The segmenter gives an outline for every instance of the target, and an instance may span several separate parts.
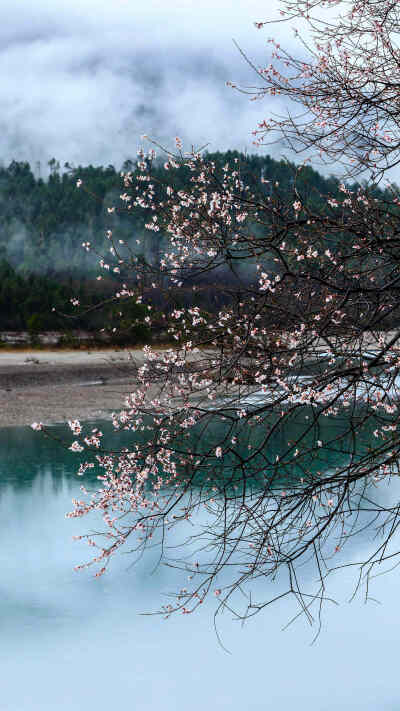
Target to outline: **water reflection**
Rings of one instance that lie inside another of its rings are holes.
[[[76,477],[77,455],[62,451],[57,444],[26,429],[20,428],[0,431],[1,474],[0,519],[2,545],[0,552],[0,707],[1,711],[71,711],[77,709],[100,711],[121,706],[146,711],[192,709],[254,710],[311,711],[399,709],[400,703],[397,654],[400,629],[397,588],[400,579],[397,572],[377,580],[373,594],[384,603],[363,605],[360,599],[347,606],[354,578],[349,572],[336,578],[334,588],[341,606],[326,609],[322,634],[314,647],[308,646],[313,634],[301,620],[283,634],[280,630],[294,610],[286,600],[241,628],[226,616],[220,620],[220,631],[231,656],[218,646],[212,625],[213,600],[194,616],[180,616],[167,621],[157,617],[141,617],[139,612],[158,609],[163,591],[176,589],[178,572],[159,567],[154,574],[151,556],[129,570],[129,558],[120,555],[109,575],[95,581],[89,572],[74,573],[72,567],[87,555],[86,545],[71,542],[71,536],[96,525],[93,521],[65,520],[64,515],[81,482]],[[367,540],[356,545],[368,548]],[[354,549],[354,556],[366,552]],[[383,491],[383,497],[394,493]]]
[[[304,466],[312,473],[330,470],[345,463],[352,448],[348,433],[348,422],[345,418],[335,417],[320,418],[318,432],[311,430],[304,439],[303,434],[312,416],[311,408],[303,407],[300,415],[294,415],[284,427],[280,426],[269,439],[267,449],[262,449],[261,444],[266,435],[266,426],[273,429],[274,417],[270,417],[267,423],[240,431],[240,426],[229,434],[240,434],[237,452],[245,458],[250,448],[254,451],[261,448],[262,452],[254,458],[248,466],[249,470],[269,472],[277,456],[281,459],[290,441],[302,440],[302,449],[313,449],[312,455],[302,461],[302,466],[296,467],[290,461],[290,473],[295,478],[302,475]],[[11,485],[17,489],[31,487],[36,478],[47,472],[51,478],[56,492],[62,481],[76,482],[76,474],[81,458],[66,448],[60,447],[60,439],[70,444],[72,440],[71,431],[64,425],[55,425],[48,428],[51,437],[33,431],[27,427],[12,427],[0,430],[0,492],[5,485]],[[187,445],[192,450],[197,442],[198,452],[211,451],[226,437],[231,425],[219,416],[211,416],[207,428],[202,424],[202,436],[198,438],[195,427]],[[140,438],[145,439],[148,433],[134,433],[121,430],[117,433],[109,421],[85,423],[84,433],[90,433],[92,428],[99,427],[104,434],[102,445],[117,450],[130,446]],[[357,431],[357,446],[360,456],[369,446],[377,445],[372,433],[377,424],[371,416]],[[224,469],[230,473],[236,460],[234,454],[224,457]],[[88,470],[84,480],[96,481],[96,474]],[[315,448],[315,442],[318,437],[325,443],[322,449]],[[218,463],[213,460],[212,465],[214,471]],[[179,450],[186,445],[179,441]]]

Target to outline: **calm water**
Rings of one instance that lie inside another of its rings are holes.
[[[327,711],[341,709],[372,711],[400,709],[400,679],[398,671],[398,650],[400,638],[399,575],[397,571],[377,579],[373,593],[381,602],[364,604],[361,598],[348,605],[353,579],[347,572],[334,582],[339,607],[326,608],[322,633],[314,645],[310,646],[314,631],[301,620],[284,632],[280,631],[294,609],[285,601],[241,627],[225,615],[218,625],[229,654],[219,647],[212,624],[213,600],[195,615],[179,616],[166,621],[157,616],[149,617],[139,613],[156,610],[164,600],[162,594],[181,585],[173,570],[159,567],[154,574],[150,557],[129,569],[129,558],[121,555],[107,575],[96,581],[90,571],[74,573],[73,566],[87,558],[87,545],[72,541],[72,536],[88,530],[89,522],[64,519],[82,480],[75,476],[78,458],[27,428],[0,430],[0,518],[1,536],[0,565],[0,711],[104,711],[111,709],[212,711],[216,710]],[[353,556],[366,551],[368,541],[359,542]]]

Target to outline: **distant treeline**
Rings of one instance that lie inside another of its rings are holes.
[[[131,161],[126,161],[118,172],[113,166],[80,166],[74,169],[66,163],[62,171],[58,162],[54,159],[49,162],[50,175],[46,180],[34,174],[28,162],[13,162],[7,167],[0,167],[0,330],[34,330],[67,329],[73,322],[59,313],[72,314],[71,297],[78,297],[84,304],[93,306],[110,296],[112,287],[96,281],[97,259],[93,253],[83,251],[82,242],[89,242],[100,253],[109,248],[105,234],[111,227],[115,239],[123,239],[130,244],[139,259],[156,262],[162,248],[163,234],[145,230],[144,226],[148,217],[144,211],[108,214],[107,207],[120,206],[121,182],[120,172],[135,171],[137,166]],[[243,181],[252,188],[259,189],[261,177],[279,185],[279,192],[292,192],[296,166],[264,156],[247,156],[231,151],[209,155],[219,166],[239,158]],[[324,203],[319,194],[338,194],[339,181],[335,177],[325,178],[307,165],[297,174],[296,185],[304,197],[319,209],[324,209]],[[73,323],[74,328],[97,329],[102,323],[97,311],[93,310]],[[182,188],[189,187],[190,174],[183,169],[176,179]],[[141,318],[143,314],[136,308],[127,317]],[[84,189],[78,189],[76,185],[78,177],[83,181]],[[154,170],[162,175],[163,169],[161,162]],[[135,242],[140,236],[140,246]]]

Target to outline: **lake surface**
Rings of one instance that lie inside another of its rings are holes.
[[[166,711],[268,710],[275,711],[398,710],[400,706],[400,677],[398,671],[398,652],[400,637],[400,573],[396,570],[375,580],[373,595],[381,602],[364,604],[361,595],[348,605],[355,577],[347,571],[336,578],[334,585],[339,606],[326,607],[322,631],[314,645],[310,645],[315,632],[302,618],[285,631],[281,631],[295,609],[285,600],[241,626],[226,614],[219,621],[219,631],[229,654],[219,646],[212,623],[216,600],[211,600],[194,615],[177,616],[166,620],[158,616],[144,616],[139,613],[155,611],[165,600],[162,594],[175,589],[181,582],[176,571],[161,566],[155,570],[150,556],[131,568],[129,556],[119,556],[104,577],[95,580],[91,569],[74,573],[73,566],[89,558],[86,544],[72,541],[72,536],[88,531],[93,521],[64,518],[73,497],[78,496],[82,479],[76,477],[77,456],[28,428],[0,429],[0,711],[105,711],[111,709]],[[354,558],[367,551],[368,541],[358,541]]]

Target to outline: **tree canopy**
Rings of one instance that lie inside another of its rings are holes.
[[[73,328],[99,329],[103,324],[95,311],[88,311],[78,319],[64,319],[61,314],[73,315],[68,301],[75,296],[86,306],[94,306],[112,295],[112,285],[97,283],[97,255],[108,248],[106,235],[111,226],[115,239],[126,241],[137,259],[156,264],[168,238],[164,232],[150,232],[144,228],[148,213],[129,213],[119,199],[121,191],[120,174],[113,166],[82,166],[73,169],[67,164],[62,172],[57,161],[53,158],[49,163],[50,172],[46,180],[33,173],[28,162],[13,162],[6,168],[0,168],[0,247],[1,255],[0,330],[30,330],[33,325],[38,330],[66,329]],[[225,153],[210,154],[210,159],[222,167],[227,161],[240,160],[244,181],[254,187],[262,175],[273,187],[278,182],[280,192],[284,194],[291,190],[296,170],[295,165],[256,155],[246,156],[232,150]],[[338,179],[325,179],[307,165],[300,178],[303,195],[313,202],[320,201],[320,191],[338,193]],[[176,178],[181,189],[188,188],[190,177],[183,166]],[[126,160],[122,168],[139,175],[136,162]],[[163,168],[160,160],[153,168],[156,177],[162,180]],[[78,175],[83,182],[85,190],[77,190],[76,185]],[[91,244],[92,251],[82,250],[82,243]],[[117,207],[113,213],[109,212],[115,202]]]

